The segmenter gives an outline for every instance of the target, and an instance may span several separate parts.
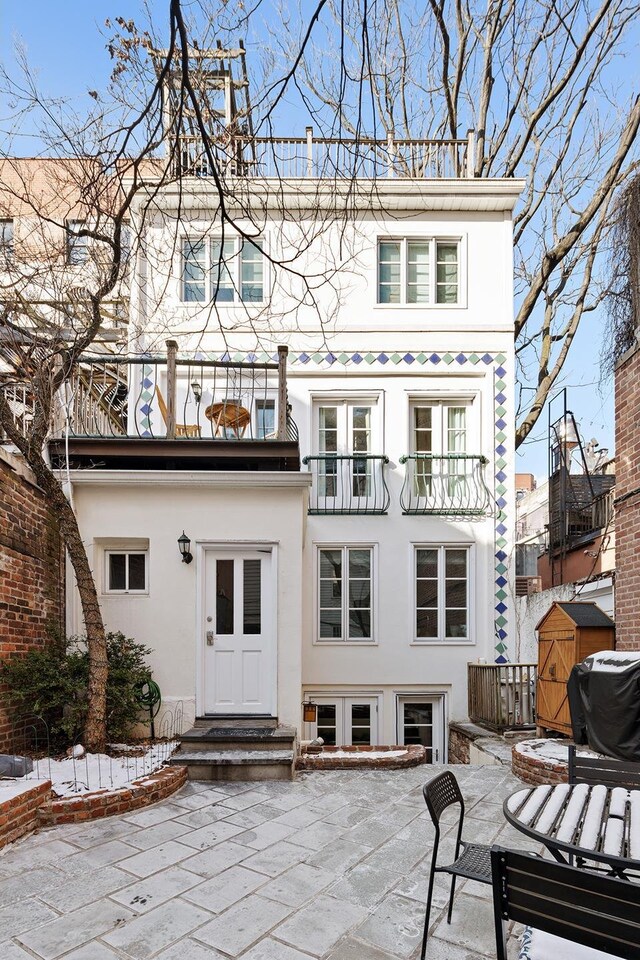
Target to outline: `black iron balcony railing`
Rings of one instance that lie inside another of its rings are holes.
[[[67,432],[70,437],[107,438],[218,440],[297,440],[297,428],[290,415],[287,400],[286,363],[287,347],[278,348],[278,363],[244,363],[178,358],[176,342],[168,340],[166,357],[82,357],[73,378],[62,388],[52,434],[55,438]]]
[[[383,470],[389,462],[387,455],[355,454],[343,455],[326,453],[304,457],[302,462],[309,467],[313,480],[308,514],[365,515],[385,515],[391,502]]]
[[[485,456],[462,453],[439,454],[415,453],[401,457],[400,462],[406,465],[405,479],[400,498],[403,514],[458,516],[483,516],[489,512],[492,498],[484,478],[484,469],[488,461]]]

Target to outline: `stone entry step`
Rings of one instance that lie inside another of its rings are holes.
[[[215,728],[237,728],[244,727],[264,729],[275,729],[278,725],[278,718],[265,715],[248,715],[226,714],[224,715],[214,715],[197,717],[194,724],[194,728],[199,729],[204,728],[208,729]]]
[[[296,735],[295,728],[281,726],[273,728],[250,726],[208,726],[203,725],[194,727],[180,737],[183,750],[216,751],[232,749],[237,750],[240,746],[250,748],[266,750],[281,749],[293,749]]]
[[[233,780],[242,781],[265,780],[293,780],[295,753],[293,749],[266,750],[254,749],[240,749],[208,750],[186,749],[182,748],[171,757],[170,763],[187,767],[189,778],[201,781],[216,781]]]

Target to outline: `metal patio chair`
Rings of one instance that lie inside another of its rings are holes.
[[[464,801],[456,778],[449,770],[428,781],[423,788],[423,795],[435,829],[435,836],[431,862],[422,947],[421,960],[425,958],[435,875],[439,872],[448,873],[452,875],[447,922],[451,922],[456,880],[458,876],[488,884],[492,882],[491,869],[490,846],[462,841],[462,833],[464,818]],[[456,803],[460,805],[454,862],[445,866],[437,866],[437,857],[440,838],[440,820],[443,813],[448,807]]]

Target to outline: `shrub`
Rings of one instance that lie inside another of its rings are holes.
[[[0,665],[0,680],[9,687],[5,696],[14,715],[33,714],[42,716],[48,725],[52,748],[61,749],[81,739],[87,710],[87,693],[89,664],[86,643],[82,638],[53,634],[43,648],[31,650],[23,657],[9,659]],[[151,672],[145,661],[151,650],[118,632],[107,634],[108,679],[107,684],[107,735],[110,740],[125,740],[140,717],[136,694],[137,686],[150,678]]]

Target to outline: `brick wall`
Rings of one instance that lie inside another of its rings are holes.
[[[0,448],[0,659],[21,655],[46,641],[48,624],[62,626],[64,622],[64,574],[62,546],[56,522],[48,511],[44,495],[31,479],[25,465]],[[2,687],[0,687],[0,752],[11,749],[11,723],[3,707]]]
[[[640,348],[634,348],[621,358],[615,371],[616,451],[615,525],[616,533],[616,578],[615,601],[616,649],[640,650]]]

